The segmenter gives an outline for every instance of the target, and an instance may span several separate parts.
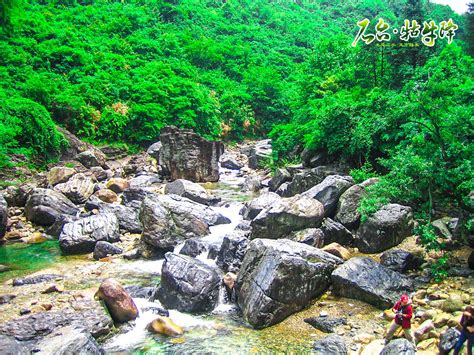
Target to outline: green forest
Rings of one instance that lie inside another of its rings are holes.
[[[109,0],[0,0],[0,167],[10,166],[12,154],[23,154],[38,166],[55,160],[65,141],[55,128],[58,124],[91,143],[125,144],[132,149],[142,149],[159,139],[160,129],[169,124],[194,130],[204,137],[232,142],[270,137],[273,145],[273,158],[268,168],[296,162],[302,148],[327,151],[329,155],[350,165],[353,177],[358,181],[380,175],[380,183],[374,186],[360,209],[366,216],[390,200],[416,207],[419,233],[432,248],[441,248],[428,223],[435,213],[453,213],[461,217],[466,229],[472,228],[473,175],[474,93],[473,68],[474,3],[466,15],[458,15],[448,7],[423,0],[285,1],[257,0]],[[367,31],[374,34],[377,20],[382,17],[391,28],[400,28],[406,19],[439,24],[450,19],[458,26],[453,39],[437,37],[431,47],[424,44],[420,37],[410,41],[417,46],[408,46],[393,34],[388,46],[360,41],[351,46],[358,32],[358,21],[370,19]]]

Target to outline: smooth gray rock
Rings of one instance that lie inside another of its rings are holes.
[[[356,244],[360,251],[364,253],[376,253],[384,251],[399,244],[407,237],[411,235],[414,224],[412,211],[410,207],[394,204],[390,204],[383,207],[364,222],[360,226],[357,233]]]
[[[181,242],[187,239],[204,236],[209,234],[209,226],[230,223],[229,219],[211,209],[211,208],[197,203],[188,199],[175,195],[157,195],[150,198],[145,198],[142,205],[139,213],[139,217],[143,227],[142,240],[146,243],[160,249],[170,249]]]
[[[348,353],[347,347],[344,340],[341,336],[334,334],[325,337],[314,342],[313,346],[313,350],[312,354],[319,355],[347,355]]]
[[[93,257],[96,261],[97,260],[104,258],[110,255],[113,255],[122,254],[123,250],[120,248],[106,241],[98,241],[94,248]]]
[[[251,224],[252,228],[251,239],[260,238],[268,238],[272,239],[287,238],[292,232],[308,228],[315,228],[319,227],[324,215],[324,208],[320,202],[307,196],[299,195],[289,198],[283,198],[269,207],[263,210],[252,220]]]
[[[89,355],[98,355],[105,354],[104,350],[99,345],[89,332],[84,328],[80,326],[65,326],[54,330],[34,346],[33,353],[46,354],[66,354]]]
[[[219,180],[219,168],[218,164],[220,156],[224,151],[224,146],[222,142],[213,141],[209,141],[201,137],[191,130],[183,129],[179,129],[173,126],[169,126],[161,129],[160,138],[162,145],[160,152],[160,160],[164,173],[170,176],[171,180],[182,179],[186,179],[195,182],[215,182]]]
[[[393,306],[403,292],[410,292],[414,288],[412,280],[401,274],[391,270],[381,265],[370,258],[366,257],[354,257],[347,261],[333,272],[331,276],[333,291],[338,296],[356,299],[373,305],[378,308],[385,309]]]
[[[200,313],[212,311],[217,304],[221,279],[216,270],[201,261],[188,256],[171,253],[166,253],[162,270],[160,287],[157,292],[157,297],[160,301],[162,305],[169,309],[176,309],[183,312]]]
[[[151,185],[155,184],[162,182],[158,175],[141,175],[135,177],[130,180],[130,186],[131,188],[144,187],[153,186]]]
[[[6,233],[8,217],[8,207],[7,202],[4,197],[0,193],[0,239],[2,239]]]
[[[241,266],[236,283],[236,292],[239,305],[243,313],[244,319],[255,328],[259,329],[268,327],[281,321],[290,315],[306,307],[312,300],[325,292],[330,284],[330,275],[332,271],[342,260],[319,249],[300,243],[285,239],[278,240],[262,239],[256,239],[250,243]]]
[[[80,210],[64,195],[56,191],[49,189],[35,188],[31,193],[26,203],[25,210],[25,215],[27,219],[36,224],[48,226],[53,224],[58,216],[63,215],[77,216]]]
[[[120,238],[118,221],[116,215],[109,213],[104,214],[95,215],[81,219],[71,223],[64,225],[63,230],[59,238],[60,247],[63,254],[78,254],[93,252],[96,242],[101,241],[116,242]]]
[[[350,187],[354,184],[352,177],[348,176],[333,175],[329,175],[319,184],[302,193],[302,195],[308,196],[313,198],[319,201],[323,204],[325,212],[325,216],[328,217],[332,216],[336,210],[337,204],[341,195]]]
[[[66,183],[60,183],[55,186],[54,190],[61,193],[71,200],[74,204],[84,204],[87,200],[94,192],[95,183],[94,179],[84,174],[80,173],[75,175],[69,179]]]
[[[182,179],[178,179],[170,183],[166,184],[165,189],[165,194],[173,194],[178,195],[184,197],[201,204],[208,205],[214,205],[218,203],[221,199],[211,194],[205,189],[200,185],[187,180]]]
[[[243,214],[244,219],[251,220],[255,218],[261,211],[274,205],[280,202],[281,197],[275,193],[271,192],[264,192],[259,196],[246,203]]]
[[[236,231],[225,236],[221,245],[217,259],[216,263],[223,271],[228,272],[237,272],[240,268],[243,259],[249,242],[248,238],[246,236],[247,233],[243,232]]]
[[[414,345],[410,342],[403,338],[399,338],[401,339],[396,339],[391,341],[384,347],[380,353],[380,355],[415,355],[416,353],[416,349]]]

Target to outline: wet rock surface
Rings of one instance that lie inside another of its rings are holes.
[[[319,316],[321,317],[306,318],[308,319],[303,320],[317,329],[322,331],[326,333],[333,333],[336,329],[338,326],[347,324],[347,319],[345,318],[339,318],[323,317]]]
[[[176,309],[184,312],[199,313],[212,311],[217,303],[221,278],[215,269],[198,260],[188,256],[171,253],[166,253],[162,270],[161,283],[157,292],[157,297],[164,306],[171,309]]]
[[[120,323],[126,322],[137,318],[139,311],[133,300],[124,288],[116,280],[109,278],[102,282],[96,295],[100,299],[104,301],[114,321]]]
[[[151,198],[146,198],[143,203],[140,210],[139,217],[143,227],[142,237],[143,241],[155,247],[162,249],[168,249],[173,247],[183,241],[195,237],[201,237],[209,234],[209,226],[228,223],[231,221],[208,207],[176,195],[164,195],[160,196],[156,195]]]

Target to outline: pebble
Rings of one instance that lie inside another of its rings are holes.
[[[29,309],[21,309],[19,313],[21,315],[25,315],[31,313],[31,310]]]
[[[327,317],[328,316],[328,312],[324,311],[321,311],[320,313],[320,317]]]

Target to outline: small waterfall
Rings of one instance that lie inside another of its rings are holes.
[[[235,293],[234,289],[230,295],[224,283],[220,286],[218,302],[216,306],[212,312],[213,314],[217,314],[230,313],[236,311],[238,308],[235,302]]]

